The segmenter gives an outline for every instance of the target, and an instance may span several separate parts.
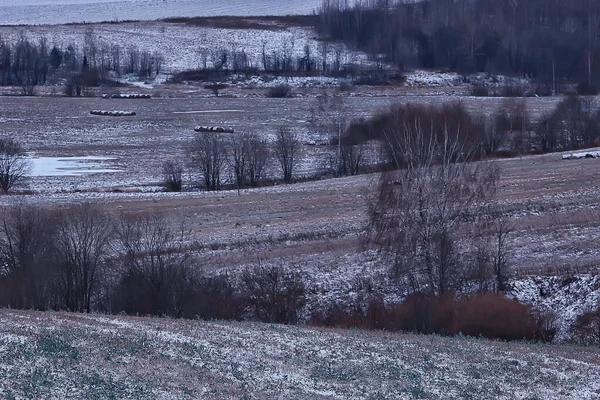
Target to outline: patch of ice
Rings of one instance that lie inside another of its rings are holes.
[[[103,173],[122,172],[122,170],[116,169],[108,169],[102,167],[102,162],[109,161],[116,159],[109,157],[87,156],[85,157],[34,157],[30,158],[32,167],[30,175],[34,177],[45,176],[72,176],[83,175],[93,173]]]

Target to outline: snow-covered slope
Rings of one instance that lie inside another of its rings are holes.
[[[8,0],[0,0],[0,24],[7,25],[58,24],[76,22],[90,22],[136,20],[150,20],[169,17],[184,16],[213,16],[234,15],[238,16],[259,15],[284,15],[309,14],[320,5],[321,0],[305,0],[301,1],[291,0],[143,0],[24,0],[20,1]]]
[[[268,56],[288,50],[293,58],[303,57],[306,45],[315,59],[322,57],[323,50],[314,30],[308,27],[289,27],[285,29],[233,29],[198,27],[175,23],[153,22],[137,22],[137,23],[78,25],[40,26],[22,28],[8,27],[0,27],[0,37],[10,42],[15,42],[23,37],[37,43],[43,36],[51,46],[57,46],[64,49],[71,44],[80,51],[84,48],[86,34],[93,39],[100,53],[108,53],[114,45],[120,46],[124,60],[127,56],[127,49],[134,47],[141,51],[158,52],[164,57],[163,71],[167,73],[202,67],[202,53],[207,52],[209,67],[211,63],[211,53],[223,49],[229,51],[244,51],[248,56],[251,65],[260,68],[263,49]],[[368,57],[365,53],[351,50],[341,43],[329,46],[326,57],[329,63],[333,62],[339,50],[341,63],[368,64]]]
[[[481,339],[451,338],[349,330],[330,330],[255,323],[209,322],[155,318],[134,318],[58,313],[47,313],[0,310],[0,398],[128,399],[417,399],[598,399],[600,395],[600,354],[597,348],[495,342]]]

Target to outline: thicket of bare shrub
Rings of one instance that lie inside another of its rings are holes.
[[[180,192],[183,187],[183,179],[184,167],[182,163],[176,160],[168,160],[163,163],[162,167],[163,183],[164,190],[170,192]]]
[[[309,322],[314,325],[342,327],[346,328],[379,329],[427,334],[438,334],[452,336],[461,334],[467,336],[506,340],[531,340],[551,342],[556,332],[555,317],[549,313],[543,312],[496,294],[482,294],[469,298],[457,298],[451,295],[437,296],[421,293],[408,296],[403,302],[386,306],[376,294],[358,297],[350,304],[331,304],[327,309],[314,311]]]
[[[600,140],[600,109],[593,103],[591,99],[574,96],[569,96],[561,101],[554,110],[544,115],[536,128],[536,135],[538,136],[541,149],[545,151],[567,150],[588,147],[597,145]]]
[[[275,86],[267,90],[266,96],[270,98],[289,98],[293,96],[293,92],[292,87],[288,85],[283,84],[281,85]]]
[[[298,322],[299,312],[304,308],[306,288],[303,280],[297,272],[278,267],[262,267],[246,269],[241,275],[243,297],[248,303],[250,313],[253,319],[266,322],[293,324]]]
[[[30,206],[14,207],[3,215],[0,233],[0,305],[18,308],[51,309],[87,312],[91,311],[211,319],[248,319],[266,322],[292,324],[304,321],[307,290],[304,279],[298,272],[282,267],[251,266],[238,273],[206,274],[186,247],[187,233],[183,226],[169,224],[166,216],[154,213],[112,215],[93,205],[83,204],[54,211]],[[400,304],[386,304],[372,283],[361,283],[356,289],[358,295],[348,302],[332,303],[325,308],[314,311],[307,322],[318,325],[393,330],[452,335],[460,334],[514,340],[525,339],[551,341],[555,332],[555,316],[545,311],[535,310],[496,294],[483,293],[465,297],[448,291],[441,295],[421,292],[409,296]],[[597,327],[597,313],[580,318],[578,332],[591,332],[577,338],[587,342]]]

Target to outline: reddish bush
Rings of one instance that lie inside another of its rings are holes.
[[[366,297],[360,296],[346,305],[335,303],[329,305],[324,311],[318,310],[313,312],[308,323],[315,326],[322,326],[348,328],[373,329],[383,329],[387,328],[388,312],[381,297],[376,295],[371,295]]]
[[[488,338],[496,338],[504,340],[510,340],[533,339],[533,332],[530,322],[530,311],[528,307],[514,300],[510,300],[499,295],[491,294],[482,294],[467,300],[458,302],[458,328],[462,334],[470,336],[482,336]]]
[[[554,314],[546,311],[534,310],[523,304],[495,294],[484,294],[468,299],[456,299],[449,295],[441,297],[424,294],[414,294],[407,297],[403,302],[386,307],[379,296],[373,294],[367,297],[360,296],[348,305],[333,304],[323,312],[315,312],[310,319],[311,325],[332,326],[347,328],[354,327],[365,329],[383,329],[428,334],[455,335],[459,333],[469,336],[481,336],[492,339],[513,340],[532,340],[551,341],[556,331]]]
[[[399,330],[409,332],[428,334],[436,333],[450,335],[457,333],[456,326],[456,313],[454,300],[449,296],[439,297],[423,294],[414,294],[409,296],[401,303],[390,307],[387,328],[391,330]]]

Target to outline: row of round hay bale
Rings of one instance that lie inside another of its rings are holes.
[[[205,126],[197,126],[197,127],[193,129],[197,132],[204,132],[225,133],[234,133],[234,129],[232,128],[217,127]]]
[[[93,115],[108,116],[135,116],[136,114],[135,112],[129,111],[120,111],[116,110],[112,111],[100,110],[93,110],[89,113]]]
[[[105,93],[102,97],[106,99],[110,98],[113,99],[150,99],[152,95],[148,94],[114,94],[110,95]]]

